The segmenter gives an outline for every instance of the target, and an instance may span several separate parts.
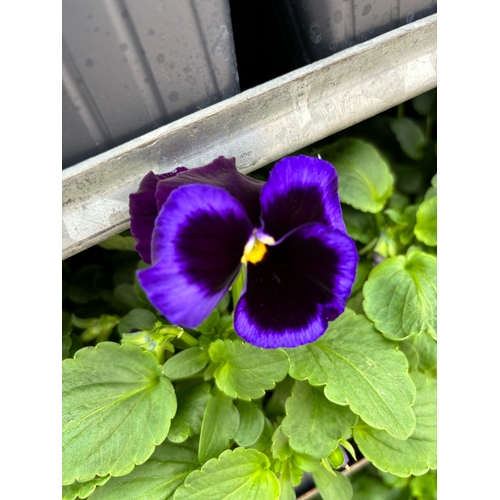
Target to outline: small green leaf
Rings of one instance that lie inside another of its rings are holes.
[[[353,493],[352,486],[348,478],[343,475],[339,472],[330,471],[322,467],[312,472],[312,476],[320,494],[324,499],[347,500],[351,500]]]
[[[286,415],[285,405],[288,398],[291,394],[291,391],[295,381],[292,377],[286,376],[281,382],[277,383],[273,391],[269,395],[269,399],[266,396],[264,410],[265,408],[265,413],[269,418],[282,417]]]
[[[230,441],[235,435],[239,426],[239,414],[237,409],[234,405],[232,399],[220,391],[216,391],[216,393],[209,401],[205,409],[201,429],[198,456],[200,463],[206,463],[210,458],[218,457],[220,453],[226,449]]]
[[[400,343],[400,347],[409,360],[410,368],[413,370],[417,369],[422,372],[431,371],[435,369],[437,364],[437,343],[427,332],[421,332],[421,333],[410,338]]]
[[[62,338],[62,360],[66,359],[70,357],[70,350],[72,346],[72,340],[71,336],[67,336]]]
[[[273,425],[270,420],[266,417],[265,419],[263,432],[262,433],[257,441],[247,448],[253,448],[264,452],[268,452],[272,445],[272,439],[275,429]]]
[[[115,288],[113,292],[113,299],[128,310],[133,309],[140,309],[143,305],[143,301],[139,297],[133,284],[129,283],[119,283]]]
[[[216,333],[216,326],[220,319],[220,313],[216,308],[202,323],[198,328],[201,333],[205,335],[212,335]]]
[[[198,469],[200,465],[197,460],[196,448],[186,445],[172,444],[167,441],[158,446],[152,456],[143,464],[135,468],[130,474],[120,477],[113,477],[105,486],[97,488],[92,498],[97,500],[171,500],[176,490],[183,484],[186,477],[194,470]]]
[[[307,381],[296,381],[291,397],[287,400],[286,407],[287,415],[281,423],[282,432],[289,437],[289,445],[298,452],[305,453],[316,458],[323,458],[329,456],[332,451],[338,447],[338,440],[351,437],[352,429],[357,420],[357,416],[350,411],[348,407],[336,405],[326,398],[322,389],[311,386]]]
[[[397,229],[390,227],[388,227],[381,231],[379,238],[375,247],[374,252],[385,258],[392,257],[398,254],[398,240]]]
[[[372,214],[363,212],[356,210],[348,205],[342,205],[342,212],[348,235],[352,238],[364,244],[367,244],[377,236],[377,232],[374,217]]]
[[[414,108],[420,115],[425,116],[429,115],[436,106],[436,100],[437,94],[436,89],[432,89],[412,99],[411,101]]]
[[[77,482],[70,485],[66,485],[62,487],[62,500],[73,500],[77,498],[81,499],[85,499],[89,497],[94,491],[98,485],[103,485],[112,477],[108,475],[104,477],[97,477],[89,481],[81,483]]]
[[[356,453],[352,445],[349,441],[342,439],[340,441],[339,439],[339,444],[343,446],[351,455],[354,459],[354,460],[358,460],[356,458]]]
[[[419,160],[423,158],[424,154],[423,150],[426,140],[423,132],[414,120],[407,118],[399,118],[391,121],[390,126],[404,153],[410,158],[414,160]]]
[[[98,243],[98,246],[105,249],[110,250],[131,251],[135,251],[135,239],[131,236],[122,236],[118,234],[110,237],[102,242]]]
[[[233,283],[231,289],[232,298],[233,302],[233,308],[235,308],[241,294],[243,290],[246,278],[246,266],[242,266],[242,267],[237,277]]]
[[[254,403],[238,400],[236,404],[240,417],[240,422],[239,427],[234,439],[240,446],[247,447],[253,444],[258,440],[264,429],[265,417],[261,409]]]
[[[419,207],[416,216],[416,224],[414,230],[417,239],[429,246],[437,246],[437,195],[423,201]]]
[[[117,328],[120,334],[129,333],[133,330],[145,330],[152,329],[155,325],[157,318],[155,314],[148,310],[140,308],[130,310],[125,316],[123,316]]]
[[[286,460],[288,458],[293,454],[293,450],[291,448],[289,444],[289,438],[282,432],[281,425],[277,427],[272,436],[272,441],[271,450],[273,457],[282,461]]]
[[[413,498],[414,497],[418,500],[437,500],[437,475],[436,471],[430,470],[426,474],[419,476],[411,478],[410,483],[410,487]]]
[[[296,495],[293,486],[292,474],[290,469],[292,465],[290,461],[286,461],[281,468],[280,475],[278,479],[280,487],[280,493],[279,500],[296,500]]]
[[[370,272],[373,268],[373,263],[366,260],[358,262],[356,272],[355,281],[353,285],[351,293],[351,297],[355,296],[359,292],[362,290],[363,285],[367,278]]]
[[[363,315],[356,315],[348,309],[339,318],[330,324],[325,334],[313,343],[293,349],[287,349],[290,359],[290,376],[300,380],[307,379],[312,386],[325,385],[325,396],[331,401],[340,405],[350,405],[350,409],[375,428],[385,429],[392,435],[400,439],[406,439],[415,429],[415,416],[411,408],[415,395],[415,388],[407,372],[408,365],[405,356],[397,350],[395,345],[383,338]]]
[[[104,342],[94,348],[90,347],[77,352],[74,359],[65,359],[63,365],[63,484],[71,484],[76,481],[84,482],[108,474],[119,476],[127,474],[137,465],[143,463],[154,452],[154,447],[165,439],[169,430],[170,422],[176,411],[177,405],[174,390],[169,380],[159,374],[161,369],[154,355],[136,346]]]
[[[429,469],[437,469],[437,448],[436,444],[437,434],[437,413],[436,380],[428,379],[422,374],[414,371],[412,378],[417,389],[417,395],[414,406],[416,418],[416,428],[412,435],[406,440],[398,440],[383,431],[374,429],[364,423],[357,424],[353,433],[355,441],[364,456],[380,469],[402,477],[425,474]]]
[[[416,250],[406,256],[396,256],[385,261],[372,270],[363,288],[364,301],[363,307],[368,318],[374,322],[377,329],[386,337],[392,340],[401,340],[410,336],[424,331],[436,338],[437,277],[436,275],[437,261],[436,257]]]
[[[389,198],[393,188],[394,181],[387,164],[376,149],[371,145],[358,139],[345,138],[337,141],[333,144],[321,149],[321,156],[336,168],[339,178],[339,193],[341,202],[346,203],[364,212],[376,213],[381,211]]]
[[[280,381],[286,376],[288,367],[288,357],[282,349],[264,349],[239,341],[224,340],[219,339],[211,345],[209,352],[211,359],[215,362],[221,363],[217,368],[214,375],[218,387],[231,397],[247,400],[256,399],[264,395],[265,391],[274,388],[276,382]]]
[[[185,378],[195,374],[202,370],[208,363],[210,360],[207,350],[203,350],[199,347],[191,347],[176,354],[165,362],[163,366],[163,371],[164,375],[173,380],[178,379]]]
[[[208,402],[211,398],[210,389],[210,385],[206,383],[202,383],[194,387],[191,385],[183,386],[182,384],[175,388],[178,402],[178,409],[172,421],[168,437],[170,441],[177,443],[183,442],[191,436],[200,434],[202,422],[205,409]]]
[[[229,498],[251,500],[279,500],[280,490],[278,481],[274,473],[269,470],[270,464],[268,459],[264,454],[252,449],[238,448],[233,451],[228,449],[217,459],[212,459],[205,464],[200,471],[195,471],[190,474],[183,485],[175,493],[174,500],[223,500]]]
[[[314,458],[306,454],[294,453],[292,457],[292,461],[302,470],[306,472],[312,472],[318,470],[323,467],[320,459]]]

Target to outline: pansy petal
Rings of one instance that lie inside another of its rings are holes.
[[[164,174],[156,174],[149,172],[143,179],[137,192],[130,194],[129,200],[130,218],[130,231],[136,242],[135,248],[143,260],[150,265],[151,261],[151,240],[155,222],[158,212],[155,194],[158,182],[164,179],[175,176],[178,173],[187,169],[183,167],[178,167],[174,171]]]
[[[166,201],[173,190],[182,185],[197,183],[198,184],[207,184],[224,189],[241,203],[248,215],[252,223],[257,227],[259,224],[260,206],[259,201],[260,192],[264,182],[252,178],[239,172],[236,168],[235,158],[228,159],[221,156],[209,164],[202,167],[187,170],[176,176],[165,180],[159,183],[157,188],[156,195],[158,207],[161,207]]]
[[[264,348],[295,347],[312,342],[324,333],[327,327],[327,321],[333,319],[342,313],[351,290],[355,275],[358,257],[353,240],[341,231],[329,229],[322,224],[313,223],[303,226],[292,232],[276,246],[268,246],[263,260],[255,264],[248,264],[246,289],[238,302],[235,313],[235,329],[239,336],[249,343]]]
[[[194,184],[180,187],[173,192],[159,213],[153,234],[152,251],[153,266],[138,273],[139,281],[152,304],[173,323],[189,327],[196,327],[208,316],[225,294],[240,270],[244,247],[252,233],[252,227],[244,209],[239,202],[223,190],[212,186]]]
[[[272,236],[276,242],[289,232],[306,223],[317,222],[325,224],[330,228],[346,232],[345,225],[343,221],[338,192],[338,177],[335,169],[327,161],[303,155],[293,157],[288,157],[281,160],[273,167],[268,180],[261,193],[261,220],[266,234]]]

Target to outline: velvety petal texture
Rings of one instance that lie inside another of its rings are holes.
[[[155,227],[152,244],[152,266],[138,273],[138,279],[152,304],[172,322],[188,327],[196,327],[209,315],[227,291],[239,272],[244,248],[252,233],[252,226],[242,205],[224,190],[213,186],[193,184],[180,187],[173,191],[159,213]]]
[[[202,167],[186,170],[175,176],[166,179],[158,184],[156,195],[158,207],[163,205],[173,190],[180,186],[190,184],[207,184],[213,186],[222,188],[239,201],[244,208],[250,220],[256,227],[259,223],[260,207],[259,197],[264,182],[252,178],[241,173],[236,169],[235,158],[227,159],[222,156]]]
[[[332,165],[321,159],[301,155],[294,157],[287,157],[276,163],[269,175],[269,179],[262,190],[261,197],[261,218],[264,232],[272,237],[277,241],[289,232],[305,223],[316,222],[322,223],[333,229],[346,232],[345,225],[342,218],[342,214],[338,192],[338,176]]]
[[[355,278],[358,255],[354,241],[346,234],[338,192],[338,178],[335,169],[326,161],[306,156],[284,158],[274,166],[266,184],[239,173],[233,160],[220,157],[204,167],[189,170],[183,169],[163,177],[150,173],[144,180],[138,193],[131,195],[131,223],[138,250],[151,267],[138,273],[139,280],[152,304],[173,323],[188,327],[196,327],[208,316],[229,289],[244,263],[248,272],[245,287],[234,312],[234,327],[239,336],[251,344],[265,348],[291,348],[312,342],[325,332],[328,322],[336,318],[343,312]]]
[[[246,288],[239,301],[235,313],[235,331],[245,340],[254,345],[265,348],[294,347],[312,342],[324,333],[327,327],[327,321],[334,319],[343,312],[354,281],[358,257],[353,240],[341,231],[331,230],[324,224],[313,224],[304,225],[290,233],[276,246],[270,246],[262,261],[255,264],[248,263]]]
[[[178,167],[174,171],[164,174],[155,174],[151,171],[142,179],[139,189],[136,193],[132,193],[129,198],[129,208],[131,219],[131,224],[130,231],[136,242],[135,248],[143,260],[150,265],[151,261],[151,245],[152,235],[156,218],[159,212],[155,195],[157,186],[159,181],[170,178],[187,169],[183,167]]]

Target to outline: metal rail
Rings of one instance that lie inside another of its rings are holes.
[[[436,49],[437,13],[328,57],[169,124],[63,171],[62,213],[63,217],[62,258],[67,258],[129,227],[128,196],[137,189],[142,178],[150,169],[156,173],[168,172],[181,165],[192,168],[207,164],[220,155],[235,157],[238,170],[247,173],[431,89],[437,86],[437,60]]]

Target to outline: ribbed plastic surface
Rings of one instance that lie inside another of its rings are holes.
[[[63,134],[63,168],[67,167],[240,92],[228,0],[62,0],[63,64],[62,126]]]
[[[404,25],[436,13],[437,9],[437,0],[275,0],[273,4],[285,29],[290,47],[300,66],[326,57]]]

